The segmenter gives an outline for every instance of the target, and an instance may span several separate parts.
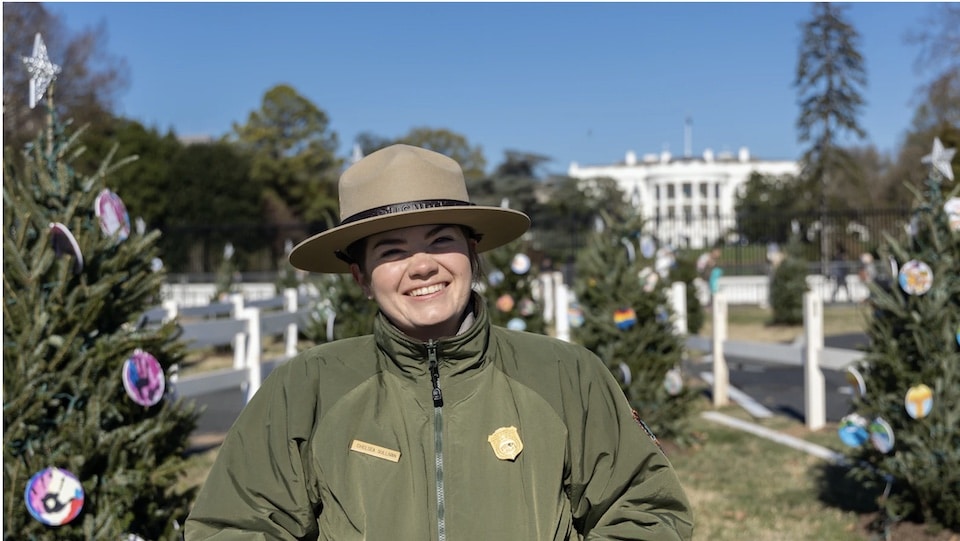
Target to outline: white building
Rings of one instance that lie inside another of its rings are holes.
[[[614,179],[633,205],[655,230],[649,231],[663,242],[681,248],[705,248],[714,243],[733,223],[735,198],[753,172],[770,175],[799,174],[799,163],[795,161],[772,161],[751,159],[748,148],[743,147],[736,156],[728,152],[722,152],[716,155],[708,148],[701,157],[674,158],[667,150],[659,154],[647,154],[639,161],[634,151],[627,152],[623,163],[599,166],[580,167],[576,162],[571,163],[568,172],[569,177],[586,180],[605,177]]]

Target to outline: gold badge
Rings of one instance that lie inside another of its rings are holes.
[[[523,445],[516,427],[511,426],[507,427],[502,427],[498,429],[487,438],[497,458],[501,460],[513,460],[520,454],[523,449]]]

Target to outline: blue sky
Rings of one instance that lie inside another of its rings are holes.
[[[120,98],[119,113],[164,131],[171,128],[179,135],[223,135],[259,107],[264,93],[276,84],[287,83],[327,113],[341,143],[340,155],[349,156],[354,137],[362,131],[395,138],[418,126],[452,129],[483,149],[490,168],[502,161],[504,149],[528,151],[552,157],[547,170],[564,173],[571,162],[587,165],[615,163],[630,149],[640,155],[668,150],[678,156],[684,151],[684,118],[692,118],[692,153],[732,151],[747,146],[753,156],[765,159],[797,159],[804,147],[796,140],[797,95],[793,85],[802,23],[812,16],[807,3],[67,3],[45,4],[73,31],[105,22],[108,51],[127,60],[132,84]],[[913,70],[918,49],[902,40],[905,31],[919,29],[935,6],[921,3],[851,3],[846,11],[847,20],[857,29],[869,79],[861,119],[870,143],[885,153],[895,151],[913,116],[917,88],[931,77]]]

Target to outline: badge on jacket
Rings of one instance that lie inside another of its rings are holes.
[[[523,445],[516,427],[511,426],[499,428],[488,436],[488,440],[497,458],[501,460],[513,460],[520,454],[523,449]]]

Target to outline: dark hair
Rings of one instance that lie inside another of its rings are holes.
[[[356,263],[359,267],[362,274],[366,275],[367,271],[365,263],[365,253],[367,236],[350,244],[344,252],[351,263]],[[484,272],[480,255],[476,250],[475,245],[468,243],[469,256],[471,264],[471,269],[474,282],[479,282],[484,276]],[[473,229],[467,226],[456,224],[450,224],[460,228],[466,238],[479,241],[480,237]]]

